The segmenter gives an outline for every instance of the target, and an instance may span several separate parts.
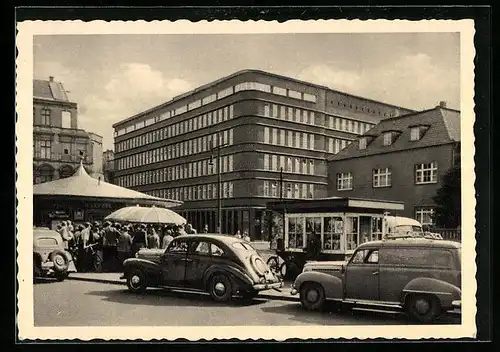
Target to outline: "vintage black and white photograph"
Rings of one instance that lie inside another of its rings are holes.
[[[474,337],[476,300],[474,165],[473,21],[388,21],[196,22],[99,22],[43,21],[18,23],[17,109],[18,217],[18,319],[20,338],[143,339],[257,338],[283,340],[289,338],[439,338]]]

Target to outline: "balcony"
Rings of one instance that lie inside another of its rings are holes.
[[[89,133],[82,129],[65,128],[53,126],[34,125],[33,128],[33,133],[52,134],[62,135],[66,136],[86,138],[89,139]]]
[[[52,162],[71,163],[80,163],[80,160],[82,160],[81,156],[74,155],[70,155],[58,153],[51,153],[48,158],[47,156],[42,157],[42,156],[41,152],[35,152],[34,154],[34,158],[35,160]],[[91,159],[87,156],[88,157],[83,157],[83,163],[86,164],[91,164]]]

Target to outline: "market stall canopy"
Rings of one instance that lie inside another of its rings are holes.
[[[112,213],[105,218],[105,220],[109,220],[127,222],[145,223],[154,224],[169,224],[182,225],[188,223],[185,218],[173,211],[165,208],[134,206],[122,208]]]
[[[113,200],[132,203],[154,205],[165,207],[175,207],[181,205],[182,201],[171,200],[153,196],[105,182],[99,179],[92,178],[86,171],[81,162],[80,166],[72,176],[54,181],[37,184],[33,186],[33,196],[62,197],[75,197],[82,198],[87,197],[102,200],[113,201]]]

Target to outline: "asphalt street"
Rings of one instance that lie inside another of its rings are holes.
[[[339,312],[330,307],[321,312],[309,312],[302,309],[299,303],[287,301],[256,298],[250,303],[237,298],[227,303],[219,303],[212,301],[208,295],[166,291],[161,289],[149,289],[144,295],[129,293],[124,286],[110,284],[69,280],[62,282],[47,280],[41,280],[34,284],[34,326],[210,326],[259,325],[404,325],[411,324],[404,314],[351,310]],[[436,324],[460,324],[460,317],[445,316]]]

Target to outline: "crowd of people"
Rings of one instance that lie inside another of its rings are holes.
[[[134,256],[142,248],[156,249],[160,248],[165,249],[175,237],[185,234],[196,234],[196,230],[189,224],[177,226],[173,225],[147,224],[138,223],[130,224],[122,224],[109,221],[102,222],[98,221],[75,225],[69,220],[64,220],[55,228],[61,235],[66,249],[72,253],[78,270],[83,272],[92,270],[96,254],[101,256],[103,265],[109,269],[119,270],[124,260]]]

